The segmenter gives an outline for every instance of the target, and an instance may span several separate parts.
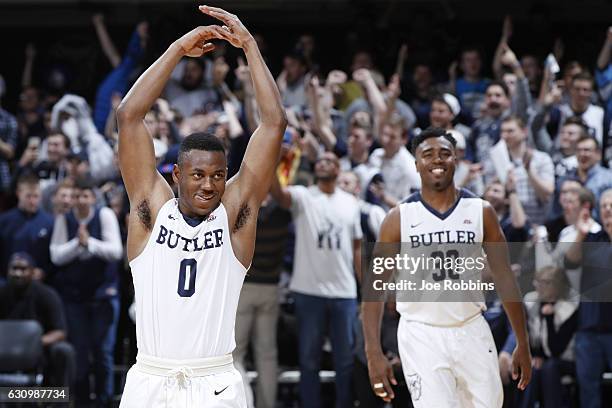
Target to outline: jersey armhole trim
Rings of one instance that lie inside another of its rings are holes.
[[[154,231],[161,213],[165,208],[167,206],[174,200],[177,198],[172,198],[162,205],[162,206],[158,212],[154,222],[152,230],[142,251],[134,258],[130,261],[128,263],[130,269],[134,270],[133,265],[136,261],[143,257],[143,256],[149,247],[152,239],[154,239],[153,232]]]

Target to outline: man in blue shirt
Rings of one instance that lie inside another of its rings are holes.
[[[456,80],[455,85],[455,93],[459,100],[464,111],[470,119],[479,116],[477,110],[482,102],[487,88],[490,81],[481,77],[481,70],[482,64],[481,55],[478,49],[474,48],[466,48],[461,52],[460,63],[460,67],[464,75]]]
[[[16,193],[18,198],[18,203],[17,207],[0,214],[0,280],[4,280],[10,254],[20,251],[24,251],[32,255],[37,265],[49,274],[51,268],[49,246],[53,228],[53,217],[41,209],[41,191],[38,178],[32,174],[25,174],[18,180]]]

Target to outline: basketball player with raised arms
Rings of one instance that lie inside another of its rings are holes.
[[[388,213],[380,230],[379,243],[406,243],[410,246],[454,243],[461,242],[482,246],[487,255],[490,273],[516,335],[517,346],[513,354],[513,378],[521,377],[517,387],[523,390],[529,382],[531,374],[531,359],[523,309],[518,288],[509,264],[507,246],[495,212],[488,203],[464,189],[456,189],[453,182],[456,160],[454,138],[443,129],[429,128],[414,138],[412,146],[423,187]],[[401,315],[398,331],[398,343],[404,376],[415,408],[497,408],[503,405],[503,395],[494,340],[482,313],[485,309],[484,303],[474,301],[452,302],[398,302],[396,306]],[[382,351],[380,341],[380,331],[383,302],[363,302],[363,324],[370,380],[374,393],[388,402],[394,397],[392,386],[397,384],[391,366]],[[450,270],[443,279],[458,279],[457,273]]]
[[[235,346],[234,324],[241,287],[253,255],[257,215],[260,204],[267,194],[273,177],[286,124],[286,119],[277,87],[252,36],[237,17],[219,8],[200,6],[200,11],[221,21],[223,26],[202,26],[194,29],[171,44],[161,57],[142,74],[119,106],[117,114],[119,126],[119,164],[131,205],[127,248],[135,289],[137,343],[138,349],[137,361],[128,373],[120,407],[246,407],[244,388],[238,371],[234,368],[231,353]],[[214,49],[211,39],[225,40],[244,51],[250,71],[261,118],[260,124],[251,137],[239,173],[226,183],[227,165],[223,145],[213,135],[198,133],[187,136],[182,142],[172,177],[178,188],[178,199],[164,179],[156,170],[152,139],[143,121],[144,117],[161,93],[174,68],[184,56],[199,57]]]

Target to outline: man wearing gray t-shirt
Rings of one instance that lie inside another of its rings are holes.
[[[295,226],[296,239],[294,268],[290,288],[294,294],[299,336],[300,384],[301,407],[321,407],[319,375],[321,351],[327,327],[331,339],[336,377],[336,407],[352,407],[351,383],[353,334],[352,328],[357,315],[357,286],[353,273],[359,273],[361,231],[359,206],[356,198],[336,187],[336,182],[340,169],[338,158],[332,152],[326,152],[319,157],[315,165],[316,185],[310,187],[296,186],[282,187],[278,181],[273,184],[271,193],[281,206],[291,210]]]

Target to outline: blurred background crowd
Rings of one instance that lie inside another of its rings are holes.
[[[253,33],[277,81],[289,119],[277,172],[278,182],[259,214],[255,255],[242,292],[237,319],[235,360],[252,386],[248,396],[252,406],[384,406],[370,390],[358,312],[358,290],[352,274],[360,242],[374,242],[386,212],[421,187],[409,140],[429,126],[445,128],[457,139],[456,186],[468,189],[492,203],[511,247],[513,268],[524,290],[535,373],[530,387],[519,394],[510,373],[514,336],[498,299],[489,300],[486,315],[496,342],[507,407],[599,407],[612,405],[612,305],[585,301],[576,294],[610,278],[612,257],[612,27],[597,23],[584,30],[556,27],[547,19],[551,10],[534,8],[520,18],[501,16],[470,25],[469,18],[457,23],[448,3],[414,9],[404,24],[390,26],[394,9],[384,1],[369,22],[368,8],[356,3],[354,29],[338,30],[329,23],[307,29],[258,27],[234,9]],[[0,320],[31,319],[40,322],[44,384],[70,386],[78,405],[115,406],[120,396],[126,369],[135,361],[136,348],[133,315],[133,288],[124,250],[129,207],[116,162],[117,132],[115,109],[134,81],[179,34],[209,20],[165,18],[161,12],[128,28],[124,17],[118,25],[106,14],[80,10],[90,21],[72,32],[38,29],[35,36],[9,26],[0,30],[6,37],[17,31],[24,49],[10,50],[0,69],[0,171]],[[186,58],[176,68],[164,92],[144,120],[152,136],[159,172],[172,184],[171,174],[182,138],[202,130],[219,136],[227,150],[230,178],[238,169],[251,134],[259,122],[249,70],[238,51],[220,42],[213,53],[200,59]],[[333,219],[316,240],[308,231],[308,202],[322,192],[329,195],[333,211],[356,209],[354,223],[341,226]],[[383,346],[401,378],[396,336],[398,314],[389,302],[383,321]],[[312,248],[339,245],[344,230],[356,245],[332,258],[318,257]],[[400,380],[394,406],[411,406],[406,385]],[[601,243],[594,254],[578,244],[585,242]],[[332,370],[332,386],[319,370]],[[275,13],[280,20],[289,9]],[[298,371],[300,380],[286,374]]]

